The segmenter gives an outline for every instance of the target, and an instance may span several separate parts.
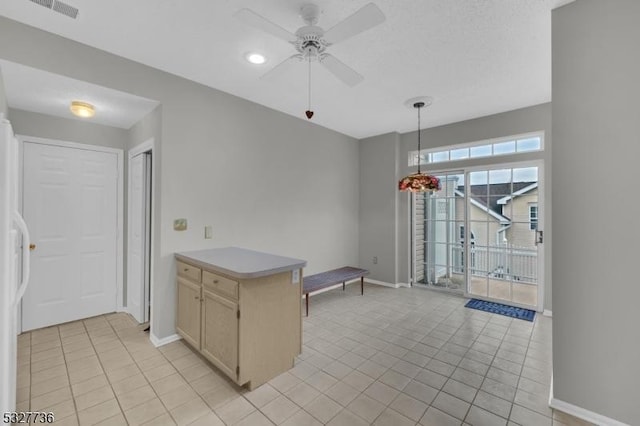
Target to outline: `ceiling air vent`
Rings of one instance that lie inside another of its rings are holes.
[[[78,9],[63,2],[58,0],[29,0],[32,2],[40,5],[72,18],[76,20],[78,13]]]
[[[35,3],[48,8],[51,9],[53,4],[53,0],[29,0]]]
[[[58,0],[56,0],[53,6],[53,10],[70,17],[74,19],[77,17],[78,13],[78,9],[65,3]]]

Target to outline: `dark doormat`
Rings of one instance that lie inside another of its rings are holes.
[[[532,310],[510,306],[502,304],[491,302],[475,299],[471,299],[466,303],[465,307],[497,314],[524,320],[529,321],[533,321],[535,317],[536,312]]]

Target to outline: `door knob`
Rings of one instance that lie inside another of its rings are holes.
[[[36,249],[36,244],[32,243],[29,245],[29,249],[32,251]]]

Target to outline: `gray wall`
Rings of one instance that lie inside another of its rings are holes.
[[[397,191],[397,159],[400,137],[398,133],[390,133],[361,140],[359,152],[360,170],[360,213],[359,217],[360,227],[360,249],[359,253],[360,265],[370,271],[369,278],[380,281],[393,284],[398,283],[397,263],[397,210],[398,204]],[[373,256],[377,257],[377,265],[373,261]]]
[[[0,68],[0,113],[5,115],[6,116],[7,116],[8,108],[7,104],[5,88],[2,74],[2,70]]]
[[[352,138],[230,95],[4,18],[0,18],[0,57],[14,62],[111,88],[158,100],[162,106],[161,140],[156,153],[160,186],[160,209],[156,213],[157,229],[154,236],[160,248],[155,254],[153,293],[155,314],[151,332],[160,339],[175,333],[175,269],[174,252],[233,245],[309,260],[307,274],[358,262],[358,213],[359,197],[358,142]],[[174,218],[188,218],[189,230],[182,232],[173,231],[172,224]],[[213,225],[213,240],[204,240],[204,225]]]
[[[162,122],[162,106],[160,105],[131,127],[128,132],[127,151],[142,143],[152,138],[154,139],[155,144],[160,145],[161,140]]]
[[[114,127],[58,117],[27,111],[10,108],[9,115],[15,134],[46,138],[121,149],[125,149],[128,139],[128,134],[127,130]]]
[[[638,48],[640,41],[640,2],[633,0],[602,1],[581,0],[555,10],[552,15],[553,75],[553,169],[554,183],[553,208],[555,257],[553,266],[554,292],[553,351],[554,395],[557,399],[629,424],[638,424],[640,413],[638,382],[640,375],[640,335],[637,318],[640,287],[635,267],[638,261],[640,201],[633,186],[640,180],[638,161],[640,157],[640,56]]]

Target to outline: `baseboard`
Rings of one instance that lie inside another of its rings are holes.
[[[398,283],[395,285],[399,288],[411,288],[411,284],[409,283]]]
[[[150,334],[150,340],[155,347],[159,347],[173,342],[181,339],[181,337],[177,334],[171,335],[164,338],[159,338],[155,336],[151,331]]]
[[[549,402],[550,407],[586,421],[599,425],[614,426],[629,426],[629,425],[599,414],[577,406],[552,397]]]
[[[365,278],[365,282],[372,284],[378,285],[386,287],[395,288],[397,288],[401,285],[398,284],[394,284],[386,282]]]
[[[544,309],[542,313],[544,317],[545,316],[548,317],[552,317],[552,311],[550,310]]]

